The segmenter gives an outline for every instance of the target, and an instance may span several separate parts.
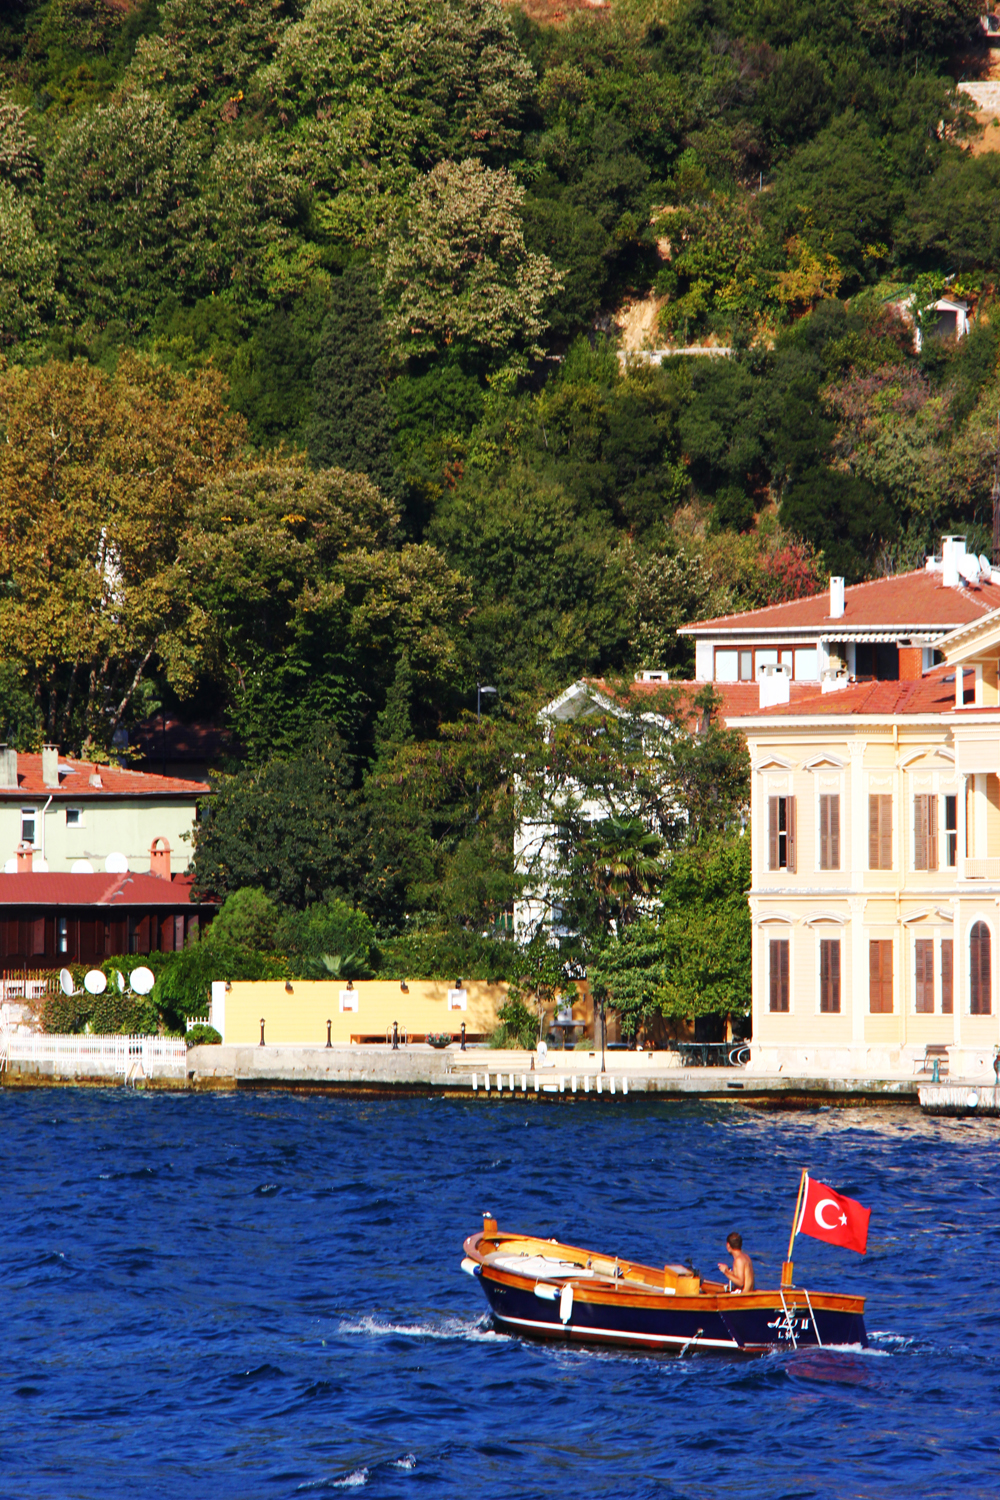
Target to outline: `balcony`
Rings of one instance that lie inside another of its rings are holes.
[[[968,858],[964,860],[964,878],[968,880],[982,880],[994,882],[1000,882],[1000,858],[986,857],[988,858]]]

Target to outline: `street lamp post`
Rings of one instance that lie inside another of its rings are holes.
[[[497,688],[492,685],[485,685],[477,682],[477,721],[481,720],[481,701],[483,696],[496,696],[498,692]]]

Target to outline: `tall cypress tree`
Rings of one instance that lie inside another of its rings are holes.
[[[331,306],[323,325],[318,356],[313,368],[313,412],[307,440],[310,460],[314,468],[338,467],[365,474],[389,494],[395,489],[391,444],[391,413],[384,392],[386,344],[381,307],[368,266],[354,266],[344,272],[332,289]]]

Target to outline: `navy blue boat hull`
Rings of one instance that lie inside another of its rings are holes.
[[[567,1323],[561,1322],[559,1302],[538,1298],[532,1286],[512,1284],[479,1272],[478,1276],[498,1326],[531,1337],[620,1345],[677,1352],[759,1353],[771,1349],[839,1345],[868,1346],[863,1314],[826,1308],[781,1305],[759,1306],[741,1305],[741,1297],[705,1298],[703,1305],[692,1305],[694,1299],[664,1299],[664,1306],[631,1306],[627,1297],[610,1301],[591,1301],[578,1287]]]

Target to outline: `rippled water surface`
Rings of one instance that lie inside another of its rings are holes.
[[[759,1114],[743,1108],[636,1101],[367,1101],[266,1095],[180,1097],[66,1090],[0,1094],[2,1299],[0,1495],[23,1497],[280,1497],[350,1491],[376,1496],[638,1497],[996,1497],[1000,1489],[997,1122],[931,1121],[906,1108]],[[656,1261],[685,1259],[712,1270],[731,1228],[740,1227],[764,1285],[778,1279],[801,1166],[874,1208],[867,1258],[798,1240],[797,1280],[867,1295],[871,1351],[785,1353],[750,1362],[641,1356],[530,1345],[491,1332],[479,1286],[459,1271],[462,1241],[489,1208],[503,1224]]]

